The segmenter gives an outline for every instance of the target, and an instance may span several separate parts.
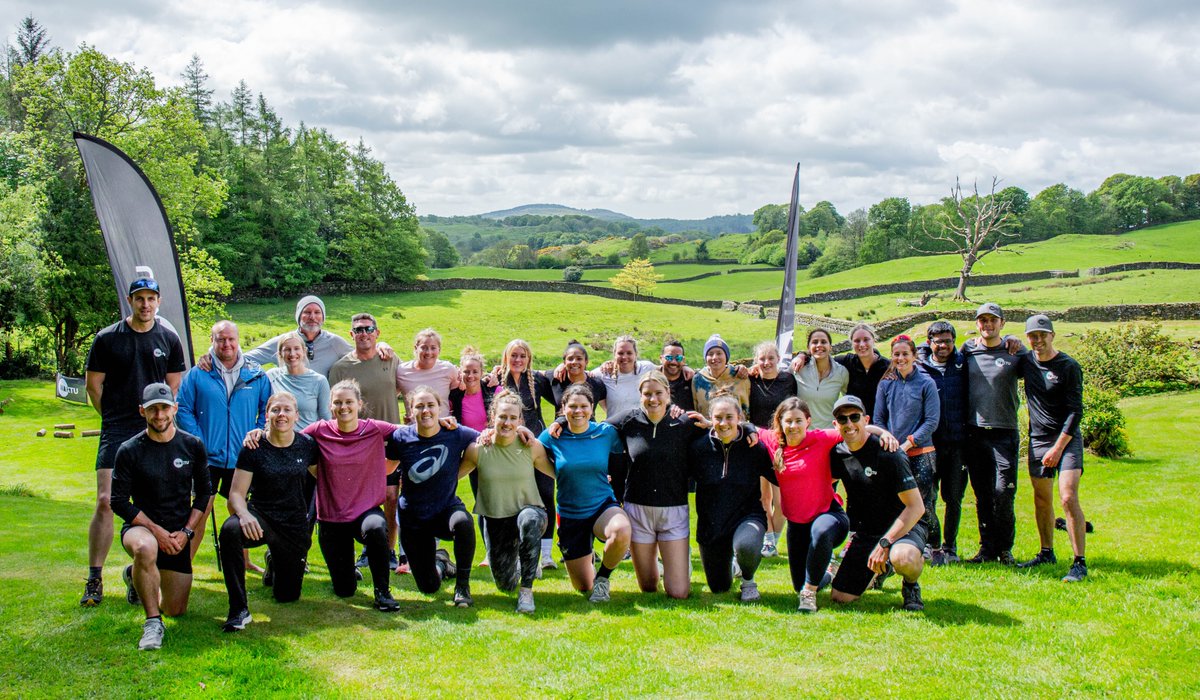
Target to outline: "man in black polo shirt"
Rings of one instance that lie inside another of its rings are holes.
[[[1082,394],[1082,371],[1078,361],[1053,347],[1055,335],[1052,322],[1046,315],[1030,316],[1026,323],[1026,335],[1033,353],[1022,368],[1029,415],[1029,470],[1034,493],[1035,510],[1041,549],[1035,557],[1018,565],[1022,568],[1058,563],[1053,548],[1054,524],[1053,487],[1056,474],[1074,560],[1063,582],[1080,582],[1087,576],[1085,553],[1085,518],[1079,502],[1078,490],[1083,468],[1083,444],[1080,428],[1083,413]]]
[[[686,411],[695,410],[694,400],[691,383],[692,373],[687,370],[685,356],[685,351],[681,342],[672,340],[664,345],[660,359],[661,363],[659,368],[670,383],[671,402]]]
[[[204,445],[198,438],[176,428],[174,420],[177,408],[170,387],[164,383],[153,383],[143,390],[140,412],[144,416],[145,430],[122,444],[117,451],[112,479],[112,510],[125,521],[120,540],[135,562],[124,571],[128,600],[132,605],[140,599],[146,614],[139,650],[160,649],[165,630],[161,615],[178,616],[186,612],[192,581],[192,568],[189,544],[207,506],[211,485]]]
[[[832,477],[842,481],[847,495],[847,512],[854,537],[832,582],[831,600],[836,603],[848,603],[857,600],[876,576],[885,576],[890,568],[902,576],[903,609],[911,611],[924,610],[918,579],[924,567],[923,551],[928,531],[920,521],[925,511],[923,500],[904,453],[884,451],[878,437],[869,434],[866,429],[870,421],[862,401],[852,395],[845,395],[834,404],[833,413],[844,442],[830,450]]]
[[[89,528],[89,571],[81,606],[96,606],[103,598],[102,569],[113,540],[113,513],[110,502],[115,454],[122,444],[145,428],[145,422],[138,410],[143,389],[151,383],[165,382],[173,392],[178,390],[185,367],[183,347],[176,333],[165,326],[156,316],[160,301],[159,287],[156,281],[147,277],[139,277],[130,284],[128,298],[132,311],[128,317],[101,330],[94,339],[86,363],[86,389],[92,404],[101,416],[101,433],[95,466],[97,487],[96,507]]]

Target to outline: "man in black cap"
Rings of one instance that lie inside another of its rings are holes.
[[[146,615],[139,650],[160,649],[165,629],[161,615],[178,616],[186,612],[192,581],[192,566],[189,546],[209,500],[210,482],[204,445],[198,438],[177,428],[174,420],[177,408],[171,388],[166,383],[153,383],[144,389],[139,410],[144,419],[145,429],[121,445],[116,454],[112,483],[112,510],[125,521],[121,533],[121,543],[134,560],[124,571],[128,602],[134,604],[140,600]]]
[[[1019,439],[1017,412],[1019,406],[1018,381],[1029,354],[1027,350],[1010,353],[1001,334],[1005,322],[1002,308],[996,303],[985,303],[977,309],[976,320],[979,337],[975,342],[965,342],[960,350],[967,365],[968,383],[967,438],[967,463],[970,482],[976,497],[981,549],[968,563],[996,561],[1006,565],[1015,564],[1011,551],[1015,536],[1015,501]]]
[[[183,347],[177,334],[166,327],[156,316],[160,301],[159,286],[153,278],[139,276],[130,285],[127,299],[133,311],[128,317],[100,331],[93,341],[86,364],[86,389],[92,404],[101,416],[101,432],[96,462],[97,499],[94,514],[89,527],[89,572],[81,605],[96,606],[103,598],[102,569],[113,540],[113,513],[110,502],[115,454],[121,444],[145,428],[145,422],[139,412],[142,390],[151,383],[165,382],[173,392],[178,390],[185,367]]]
[[[882,448],[880,438],[867,432],[870,419],[861,400],[852,395],[844,395],[834,404],[833,415],[844,441],[830,451],[831,472],[834,479],[841,480],[847,495],[847,513],[854,538],[844,553],[842,561],[832,582],[831,600],[836,603],[848,603],[858,599],[875,577],[886,576],[891,568],[902,577],[903,609],[911,611],[924,610],[918,579],[924,567],[923,552],[928,534],[920,520],[925,512],[924,502],[903,451],[889,452]]]
[[[1083,413],[1082,394],[1082,369],[1077,361],[1054,347],[1055,334],[1051,318],[1038,313],[1026,321],[1026,335],[1033,353],[1022,368],[1029,415],[1029,470],[1034,493],[1035,511],[1041,546],[1039,554],[1018,566],[1022,568],[1058,563],[1053,548],[1054,524],[1053,487],[1056,475],[1074,560],[1063,582],[1080,582],[1087,576],[1085,553],[1085,518],[1079,502],[1078,490],[1083,468],[1083,444],[1080,428]]]

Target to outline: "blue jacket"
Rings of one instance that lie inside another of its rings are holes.
[[[877,390],[873,423],[889,431],[902,443],[911,435],[913,447],[929,447],[933,445],[933,434],[939,424],[940,414],[940,404],[936,385],[928,375],[915,367],[908,377],[883,378]]]
[[[940,368],[931,363],[928,353],[921,353],[919,348],[920,367],[934,382],[938,390],[941,412],[941,418],[933,437],[935,446],[943,444],[956,443],[965,439],[968,400],[967,385],[968,380],[966,360],[957,349],[945,366]]]
[[[184,376],[178,392],[178,411],[176,419],[178,427],[200,438],[207,448],[209,468],[234,469],[244,436],[252,429],[264,427],[266,403],[272,391],[268,377],[259,365],[246,359],[231,395],[226,396],[226,386],[214,359],[214,367],[207,372],[195,365]]]

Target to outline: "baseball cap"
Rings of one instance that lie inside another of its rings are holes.
[[[142,407],[147,408],[156,404],[164,404],[175,405],[176,403],[171,390],[167,384],[159,382],[150,384],[145,387],[142,393]]]
[[[1054,332],[1053,324],[1051,320],[1047,315],[1041,314],[1037,314],[1028,318],[1025,325],[1025,332],[1028,333],[1040,331],[1045,332]]]
[[[846,407],[856,408],[864,413],[867,413],[865,407],[862,401],[856,396],[847,394],[838,399],[833,406],[832,413],[836,415],[839,409]]]
[[[132,296],[137,290],[148,290],[156,293],[160,293],[159,285],[154,279],[147,277],[139,277],[130,283],[128,290],[128,296]]]
[[[980,306],[975,315],[976,320],[981,316],[989,314],[997,317],[1003,320],[1004,316],[1003,312],[1000,306],[993,302],[988,302]]]

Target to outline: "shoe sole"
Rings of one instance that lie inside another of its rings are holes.
[[[126,588],[126,599],[128,604],[133,605],[137,605],[140,603],[140,599],[134,586],[130,570],[128,568],[123,571],[122,578]]]
[[[252,616],[248,615],[239,622],[235,623],[226,622],[223,626],[223,632],[229,632],[240,631],[244,630],[246,626],[252,622]]]
[[[80,606],[85,607],[96,607],[100,605],[102,601],[102,598],[86,598],[80,600]]]

